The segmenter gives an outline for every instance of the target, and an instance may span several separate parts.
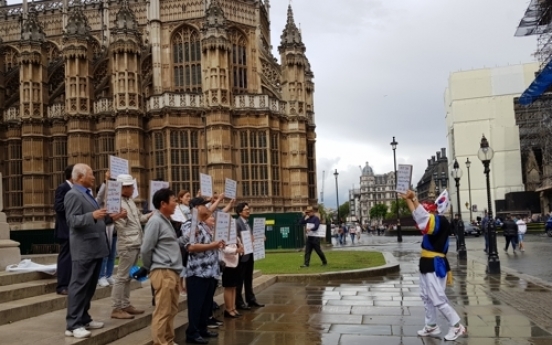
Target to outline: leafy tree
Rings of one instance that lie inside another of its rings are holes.
[[[399,206],[399,213],[400,217],[412,215],[405,200],[403,199],[399,199],[398,208]],[[390,211],[386,216],[386,219],[389,219],[396,218],[397,214],[397,203],[394,201],[392,201]]]
[[[349,201],[348,201],[339,206],[339,215],[344,222],[347,216],[348,217],[350,213],[350,206]]]
[[[375,204],[370,210],[370,218],[373,219],[383,219],[387,213],[388,209],[388,206],[385,204]]]

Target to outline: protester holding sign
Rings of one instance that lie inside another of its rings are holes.
[[[314,249],[321,260],[323,266],[327,266],[327,260],[320,246],[320,237],[316,236],[307,236],[307,240],[305,249],[304,264],[299,267],[305,268],[310,266],[310,257],[313,250]],[[317,232],[319,228],[320,224],[320,220],[315,214],[314,210],[312,206],[308,206],[304,213],[304,217],[301,219],[300,224],[305,226],[306,232]]]
[[[132,197],[136,180],[131,175],[125,174],[119,174],[116,181],[122,184],[121,194],[122,198],[121,204],[122,212],[127,216],[115,221],[115,228],[118,234],[117,251],[119,255],[119,260],[117,273],[115,279],[115,283],[112,291],[113,307],[111,318],[122,319],[132,319],[136,315],[143,314],[145,310],[140,310],[131,305],[129,298],[130,292],[130,269],[137,263],[143,236],[142,231],[142,225],[148,221],[152,214],[142,215],[138,209]]]
[[[100,272],[100,277],[97,284],[102,287],[106,287],[110,285],[114,285],[115,282],[112,276],[114,269],[116,253],[117,239],[117,233],[114,229],[114,225],[108,220],[106,223],[106,232],[108,236],[108,242],[110,245],[110,251],[108,256],[104,258],[102,264]],[[111,178],[111,174],[108,169],[105,173],[105,180],[99,188],[96,198],[98,205],[103,209],[106,205],[107,183]]]

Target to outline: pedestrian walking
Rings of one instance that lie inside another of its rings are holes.
[[[305,249],[304,262],[300,267],[304,268],[309,267],[311,254],[314,249],[321,260],[323,266],[327,266],[327,261],[325,256],[320,246],[320,238],[314,234],[318,231],[320,224],[320,219],[316,215],[314,210],[312,206],[308,206],[304,213],[304,217],[301,219],[300,224],[304,226],[307,233],[307,241]]]
[[[520,219],[517,221],[518,231],[518,242],[520,251],[523,252],[525,251],[524,241],[524,236],[527,231],[527,225],[525,220],[524,219]]]
[[[352,245],[354,245],[355,237],[357,233],[356,225],[352,224],[349,230],[349,233],[351,240]]]
[[[505,222],[503,224],[503,234],[505,238],[505,244],[504,251],[507,252],[509,247],[510,243],[512,244],[512,248],[514,253],[516,252],[516,246],[518,234],[518,227],[516,223],[512,219],[511,215],[507,215]]]
[[[444,339],[450,341],[455,340],[466,333],[466,328],[461,324],[459,315],[450,305],[445,293],[446,283],[452,284],[452,277],[449,264],[446,256],[449,244],[450,222],[442,215],[448,207],[448,193],[445,189],[434,204],[426,203],[422,205],[417,201],[414,191],[409,191],[401,196],[406,201],[418,228],[423,234],[421,258],[419,263],[420,277],[420,292],[425,308],[425,327],[416,333],[423,337],[436,335],[442,333],[437,323],[437,309],[442,313],[449,323],[449,330]]]

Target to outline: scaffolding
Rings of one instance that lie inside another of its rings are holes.
[[[516,122],[519,126],[520,144],[522,163],[522,176],[527,191],[550,191],[552,187],[552,90],[546,82],[539,85],[539,77],[546,77],[545,73],[550,73],[552,62],[552,0],[531,0],[525,13],[514,35],[520,37],[537,35],[537,49],[533,55],[539,64],[539,69],[536,74],[536,78],[529,89],[534,86],[541,87],[541,92],[537,92],[535,97],[526,91],[521,97],[524,105],[520,104],[520,97],[514,100]],[[543,202],[543,206],[549,210],[549,202]],[[529,100],[523,98],[529,96]]]

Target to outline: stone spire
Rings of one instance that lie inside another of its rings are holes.
[[[138,28],[138,22],[134,13],[130,8],[127,0],[123,0],[121,7],[117,13],[115,21],[115,26],[112,32],[119,33],[124,32],[124,33],[128,32],[132,32],[139,33]]]
[[[209,7],[206,11],[205,19],[203,28],[206,30],[214,30],[225,29],[226,20],[222,8],[217,0],[212,0]]]
[[[21,41],[26,41],[45,42],[45,35],[41,24],[38,20],[37,13],[35,9],[34,4],[31,4],[28,11],[27,18],[24,18],[21,28]]]
[[[297,48],[304,53],[306,49],[304,44],[302,41],[301,33],[294,21],[293,10],[290,4],[288,8],[287,18],[287,22],[285,27],[281,36],[281,44],[279,48],[280,53],[286,49],[295,49]]]
[[[83,6],[81,0],[76,0],[73,2],[73,6],[70,12],[66,27],[65,34],[66,37],[71,36],[80,36],[84,37],[88,36],[91,30],[90,26],[88,24],[87,18],[84,14],[83,10]]]

